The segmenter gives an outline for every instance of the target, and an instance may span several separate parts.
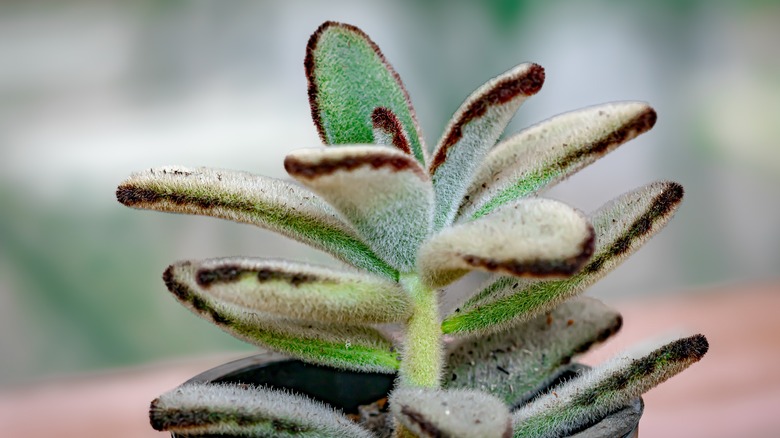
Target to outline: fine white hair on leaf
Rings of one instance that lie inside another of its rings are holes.
[[[150,404],[150,421],[154,429],[190,436],[212,434],[260,437],[281,437],[322,438],[340,437],[349,438],[373,438],[372,434],[329,406],[303,396],[273,389],[236,384],[193,383],[181,386],[160,396]]]
[[[407,429],[420,438],[446,437],[461,438],[502,438],[511,436],[511,418],[507,406],[498,399],[484,392],[465,389],[444,390],[438,389],[403,387],[394,390],[390,398],[390,407],[395,418]]]
[[[336,211],[317,195],[297,185],[277,179],[241,172],[207,168],[161,167],[134,174],[118,186],[116,193],[118,201],[129,207],[175,213],[205,215],[250,224],[274,231],[329,253],[341,260],[357,267],[395,279],[398,273],[375,255],[352,227],[341,219]]]
[[[549,438],[569,435],[573,431],[581,429],[597,422],[647,391],[677,374],[702,358],[708,350],[709,346],[707,339],[699,334],[668,343],[643,356],[637,357],[622,355],[573,379],[566,382],[514,412],[513,419],[516,437],[533,438]]]
[[[518,276],[535,277],[567,277],[578,271],[591,255],[594,242],[593,228],[580,212],[560,202],[547,199],[525,199],[509,204],[478,220],[453,226],[432,237],[420,250],[418,257],[419,270],[424,281],[433,287],[443,287],[473,269]]]
[[[614,102],[586,108],[559,115],[519,132],[495,146],[485,158],[464,199],[458,214],[459,220],[469,220],[479,217],[512,200],[533,195],[548,188],[575,173],[626,142],[651,129],[657,118],[656,112],[645,102]]]
[[[393,344],[377,330],[369,326],[311,322],[284,318],[252,310],[220,300],[197,289],[191,288],[187,282],[181,280],[175,268],[169,267],[162,276],[166,285],[179,302],[197,315],[213,323],[227,333],[241,340],[291,356],[307,362],[345,369],[368,372],[395,373],[400,365],[399,356]]]
[[[181,262],[170,266],[171,274],[176,280],[198,294],[243,307],[248,310],[301,320],[347,324],[356,324],[402,322],[411,315],[411,299],[399,284],[379,276],[280,260],[231,257],[210,260]]]
[[[541,88],[544,81],[544,69],[537,64],[526,63],[517,66],[487,82],[470,95],[452,117],[432,156],[429,171],[433,179],[436,197],[436,211],[434,219],[434,229],[439,230],[451,224],[475,171],[487,153],[494,145],[519,107],[528,97],[537,93]]]
[[[596,299],[585,297],[577,297],[563,303],[545,315],[541,315],[530,321],[512,326],[503,331],[456,341],[449,346],[443,380],[446,388],[466,388],[482,390],[497,397],[510,406],[515,406],[527,400],[545,386],[560,367],[569,363],[574,356],[585,352],[594,344],[602,342],[619,330],[622,324],[622,319],[619,313]]]
[[[308,85],[308,94],[312,117],[324,144],[338,146],[345,144],[372,143],[373,137],[372,112],[378,107],[383,107],[393,112],[407,134],[411,153],[421,164],[426,162],[427,150],[410,98],[399,76],[384,56],[379,48],[361,29],[349,24],[327,21],[314,32],[308,42],[304,64]]]
[[[433,188],[426,172],[412,156],[396,149],[376,145],[356,146],[332,148],[304,149],[294,151],[285,158],[285,168],[290,175],[320,195],[339,211],[357,230],[373,251],[401,272],[410,272],[414,268],[417,249],[430,233],[433,210]]]
[[[596,232],[596,245],[593,256],[579,272],[569,279],[541,281],[498,276],[488,281],[475,296],[468,299],[456,312],[445,317],[442,327],[444,333],[462,333],[493,331],[499,330],[513,321],[526,321],[541,313],[548,311],[564,300],[580,293],[616,267],[667,224],[683,199],[683,187],[673,182],[656,182],[624,194],[609,202],[588,217]]]

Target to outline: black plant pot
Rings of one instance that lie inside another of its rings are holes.
[[[371,404],[387,396],[396,380],[394,375],[345,371],[327,367],[308,364],[273,353],[263,353],[218,366],[196,376],[184,383],[240,383],[289,390],[329,404],[347,414],[358,414],[358,406]],[[638,438],[638,424],[644,408],[643,401],[639,398],[630,404],[587,428],[570,435],[570,438]],[[584,366],[576,364],[559,374],[557,381],[561,381],[575,373]],[[232,438],[225,435],[199,435],[200,438]],[[181,435],[172,434],[172,438],[185,438]]]

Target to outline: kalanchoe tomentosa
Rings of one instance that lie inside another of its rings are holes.
[[[340,269],[279,260],[241,257],[175,263],[163,273],[166,286],[184,306],[234,336],[305,361],[350,370],[398,373],[397,386],[390,398],[397,436],[561,436],[593,423],[703,357],[709,345],[702,335],[679,339],[637,358],[619,358],[556,388],[556,394],[527,400],[573,357],[618,331],[622,322],[619,314],[594,299],[574,297],[621,262],[668,222],[682,200],[683,188],[675,182],[655,182],[620,196],[589,215],[538,194],[655,125],[656,112],[643,102],[608,103],[556,116],[496,143],[518,107],[541,89],[545,76],[542,66],[524,63],[488,81],[465,100],[434,148],[427,148],[408,95],[397,74],[368,35],[350,25],[327,21],[313,34],[307,46],[305,64],[312,117],[325,147],[293,151],[283,164],[296,183],[239,172],[206,168],[165,167],[134,174],[117,188],[117,199],[126,206],[178,213],[206,215],[257,225],[313,246],[346,263]],[[220,433],[253,436],[372,436],[370,432],[320,403],[275,390],[214,384],[184,386],[153,401],[150,416],[154,428],[195,435]],[[450,313],[439,315],[440,290],[474,269],[492,276]],[[375,324],[401,323],[404,337],[393,340]]]

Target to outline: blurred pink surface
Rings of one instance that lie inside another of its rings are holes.
[[[624,326],[620,334],[598,349],[582,358],[585,363],[597,363],[620,350],[676,329],[704,333],[710,341],[710,352],[700,363],[645,395],[646,408],[640,426],[640,436],[644,438],[667,437],[757,437],[780,436],[780,373],[775,371],[780,359],[780,284],[733,287],[612,304],[623,312]],[[158,395],[202,371],[237,357],[233,354],[150,366],[83,377],[54,379],[0,392],[0,436],[37,438],[55,436],[59,438],[91,437],[134,438],[169,436],[151,430],[147,417],[148,403]]]

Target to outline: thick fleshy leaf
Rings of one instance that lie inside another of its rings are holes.
[[[172,265],[168,270],[176,282],[184,284],[191,290],[197,290],[199,295],[236,305],[251,311],[299,320],[348,324],[403,322],[411,315],[411,299],[399,284],[377,276],[279,260],[239,258],[235,257],[200,261],[186,261]]]
[[[195,314],[213,323],[228,334],[247,342],[289,355],[307,362],[344,369],[369,372],[395,373],[399,366],[399,359],[392,344],[378,331],[368,326],[351,326],[293,320],[260,313],[227,303],[204,294],[198,289],[194,289],[178,278],[174,269],[170,267],[163,276],[166,285],[178,300]]]
[[[531,398],[536,392],[550,383],[550,379],[561,366],[569,363],[572,357],[588,350],[592,345],[605,340],[620,329],[622,322],[620,314],[596,299],[584,297],[579,297],[563,303],[545,315],[541,315],[530,321],[510,327],[506,331],[465,339],[450,346],[443,382],[446,388],[466,388],[485,391],[497,397],[510,406],[517,406]]]
[[[593,228],[582,214],[563,203],[546,199],[529,199],[515,202],[477,220],[451,227],[434,236],[420,249],[418,264],[423,280],[432,287],[441,287],[455,280],[469,271],[475,269],[524,277],[558,277],[571,275],[578,271],[591,255],[594,242]]]
[[[451,223],[476,170],[486,154],[494,145],[521,104],[530,96],[538,92],[544,81],[544,69],[536,64],[527,63],[520,65],[489,81],[470,95],[453,116],[433,155],[429,170],[433,179],[436,196],[436,212],[434,222],[436,231]]]
[[[337,213],[318,196],[296,185],[276,179],[239,172],[205,168],[163,167],[134,174],[117,187],[116,195],[119,202],[130,207],[176,213],[206,215],[256,225],[279,233],[327,252],[342,260],[355,266],[397,280],[397,271],[378,258],[358,236],[354,229],[340,219]]]
[[[400,151],[380,146],[352,146],[350,147],[307,149],[295,151],[285,158],[285,168],[290,175],[319,194],[340,212],[357,230],[373,251],[401,272],[408,272],[414,269],[417,249],[429,235],[433,211],[433,191],[429,177],[414,158]]]
[[[596,247],[592,258],[579,273],[568,279],[556,281],[530,281],[508,277],[499,277],[492,280],[453,314],[448,316],[442,324],[444,333],[467,333],[475,331],[497,330],[512,322],[526,321],[553,308],[559,303],[580,293],[616,267],[663,227],[671,218],[682,200],[684,188],[675,182],[657,182],[623,195],[606,204],[590,216],[596,235]]]
[[[469,189],[458,215],[464,220],[477,218],[512,200],[533,195],[559,182],[615,149],[620,145],[651,129],[657,118],[655,111],[644,102],[615,102],[583,109],[557,116],[522,131],[497,145],[486,157]]]
[[[297,395],[274,389],[256,387],[240,384],[214,384],[194,383],[184,385],[162,395],[151,403],[149,415],[152,428],[161,431],[167,431],[188,436],[217,435],[264,437],[329,438],[333,437],[356,438],[372,438],[372,434],[325,404]]]
[[[426,147],[411,102],[399,76],[387,61],[377,45],[361,30],[351,25],[329,21],[324,23],[317,29],[308,42],[305,61],[309,100],[313,119],[323,142],[330,145],[372,143],[374,139],[373,133],[372,114],[377,107],[387,108],[397,117],[407,134],[412,155],[421,163],[425,163]]]
[[[512,424],[507,406],[498,399],[483,392],[463,389],[447,390],[424,388],[398,388],[391,394],[390,405],[393,415],[404,427],[418,437],[425,438],[443,437],[464,438],[502,438],[510,436]]]
[[[514,436],[526,438],[541,438],[567,436],[572,432],[598,421],[647,391],[682,371],[692,364],[699,361],[706,353],[709,347],[707,340],[702,334],[674,341],[639,358],[619,357],[574,379],[567,381],[549,393],[536,399],[513,414]]]
[[[412,154],[410,143],[408,136],[403,126],[397,116],[389,109],[385,107],[377,107],[372,113],[371,117],[374,135],[374,143],[381,145],[390,145],[403,152],[408,154]]]

